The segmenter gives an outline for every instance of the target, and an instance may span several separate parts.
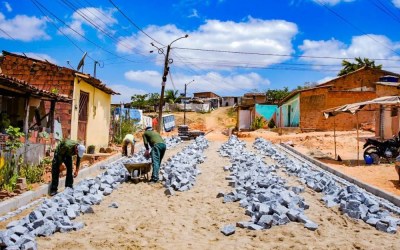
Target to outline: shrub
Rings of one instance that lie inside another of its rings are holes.
[[[21,166],[20,173],[21,177],[25,177],[27,182],[27,184],[38,183],[42,181],[42,177],[44,173],[45,167],[45,165],[44,164],[34,165],[25,164]]]
[[[276,125],[273,119],[270,119],[268,123],[268,128],[275,128],[276,126]]]
[[[259,116],[257,118],[256,116],[251,125],[251,127],[254,131],[255,130],[259,129],[264,127],[265,123],[265,121],[263,117]]]

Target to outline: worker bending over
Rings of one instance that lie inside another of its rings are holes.
[[[86,150],[84,145],[72,140],[66,139],[60,142],[56,148],[54,155],[52,163],[52,179],[50,189],[50,195],[52,196],[56,194],[58,189],[60,169],[60,166],[63,162],[65,165],[67,170],[65,183],[65,187],[73,188],[73,178],[77,177],[79,170],[81,158]],[[72,156],[77,155],[76,164],[76,169],[73,175],[73,165]]]
[[[146,130],[143,135],[143,142],[146,149],[144,156],[148,158],[150,156],[149,149],[151,146],[151,154],[153,170],[152,171],[152,176],[150,182],[150,184],[155,183],[157,183],[159,179],[159,173],[160,165],[165,153],[166,149],[166,145],[160,134],[154,131],[153,131],[152,127],[148,126],[150,127],[146,127]]]
[[[131,148],[131,153],[132,157],[134,154],[135,142],[136,142],[134,138],[133,134],[128,134],[124,137],[123,141],[122,150],[122,155],[124,156],[128,156],[128,147],[130,144]]]

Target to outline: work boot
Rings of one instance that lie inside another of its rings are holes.
[[[55,191],[50,191],[50,195],[49,193],[50,196],[54,196],[59,192]]]

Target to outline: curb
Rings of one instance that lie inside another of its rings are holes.
[[[302,156],[305,159],[309,161],[319,167],[335,175],[348,181],[349,182],[354,184],[362,188],[376,196],[384,199],[389,201],[395,205],[399,207],[400,207],[400,197],[394,195],[376,187],[370,185],[366,183],[349,176],[344,174],[321,162],[315,159],[303,154],[292,147],[282,143],[279,145],[290,151],[297,154]]]
[[[44,184],[33,191],[29,191],[22,193],[22,194],[7,200],[0,202],[0,216],[17,209],[28,204],[34,200],[42,197],[48,194],[49,190],[50,184]],[[87,168],[80,170],[78,177],[74,179],[74,182],[77,183],[83,179],[87,177],[91,176],[101,170],[101,166],[115,161],[123,157],[120,152],[102,161],[98,162]],[[59,179],[59,190],[63,190],[65,185],[65,177]]]

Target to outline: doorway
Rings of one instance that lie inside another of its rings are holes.
[[[84,143],[86,143],[86,137],[88,118],[88,109],[89,93],[82,91],[80,91],[79,106],[78,125],[78,140]]]

